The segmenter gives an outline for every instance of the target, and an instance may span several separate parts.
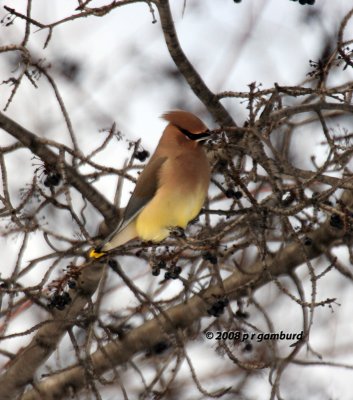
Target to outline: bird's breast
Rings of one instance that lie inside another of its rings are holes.
[[[210,178],[209,165],[205,154],[202,152],[200,157],[185,157],[182,155],[164,163],[159,179],[159,187],[155,195],[139,215],[136,220],[136,229],[139,237],[144,240],[149,240],[158,242],[166,238],[169,234],[170,227],[177,227],[185,228],[189,222],[197,216],[201,209],[206,197]]]

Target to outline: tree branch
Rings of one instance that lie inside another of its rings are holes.
[[[217,122],[222,126],[237,126],[228,112],[220,102],[218,96],[211,92],[198,73],[186,56],[180,45],[172,17],[168,0],[155,0],[154,2],[157,6],[160,17],[162,29],[169,52],[175,64],[188,83],[191,88],[196,95],[207,108],[215,120]]]
[[[48,358],[56,349],[58,344],[62,337],[67,331],[76,321],[77,316],[82,312],[82,310],[96,290],[102,273],[102,265],[96,263],[85,268],[78,281],[78,288],[69,292],[73,302],[63,311],[54,310],[53,315],[53,319],[42,323],[38,331],[28,345],[18,353],[16,357],[11,361],[7,370],[0,378],[1,395],[0,396],[1,400],[13,400],[25,389],[26,385],[32,382],[37,370]],[[51,397],[45,397],[47,400]]]
[[[353,105],[346,103],[339,103],[319,102],[315,102],[317,103],[303,104],[289,107],[281,109],[272,113],[270,117],[272,121],[278,121],[283,118],[287,118],[301,113],[308,112],[319,112],[323,110],[332,110],[353,113]]]
[[[103,216],[107,225],[110,226],[115,226],[118,221],[119,214],[117,209],[100,193],[93,188],[89,183],[87,183],[83,176],[77,172],[74,168],[65,163],[65,168],[68,182],[78,190]],[[61,161],[57,155],[41,142],[36,135],[27,130],[4,114],[0,112],[0,127],[19,141],[26,147],[40,158],[49,166],[57,166]]]

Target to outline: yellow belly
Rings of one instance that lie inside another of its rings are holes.
[[[136,222],[136,230],[138,235],[141,240],[158,242],[169,236],[169,229],[173,227],[180,227],[184,229],[190,221],[196,217],[200,211],[205,200],[206,192],[200,188],[190,193],[174,193],[171,195],[160,189],[156,195],[137,217]]]

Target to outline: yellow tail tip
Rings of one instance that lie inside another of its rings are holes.
[[[91,258],[98,259],[105,255],[107,253],[103,252],[95,252],[97,251],[93,248],[92,248],[89,253],[89,257]]]

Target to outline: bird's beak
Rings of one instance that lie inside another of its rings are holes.
[[[191,140],[197,142],[203,142],[207,140],[210,136],[210,131],[208,130],[201,133],[196,134],[189,131],[185,129],[178,126],[178,129],[187,137]]]

